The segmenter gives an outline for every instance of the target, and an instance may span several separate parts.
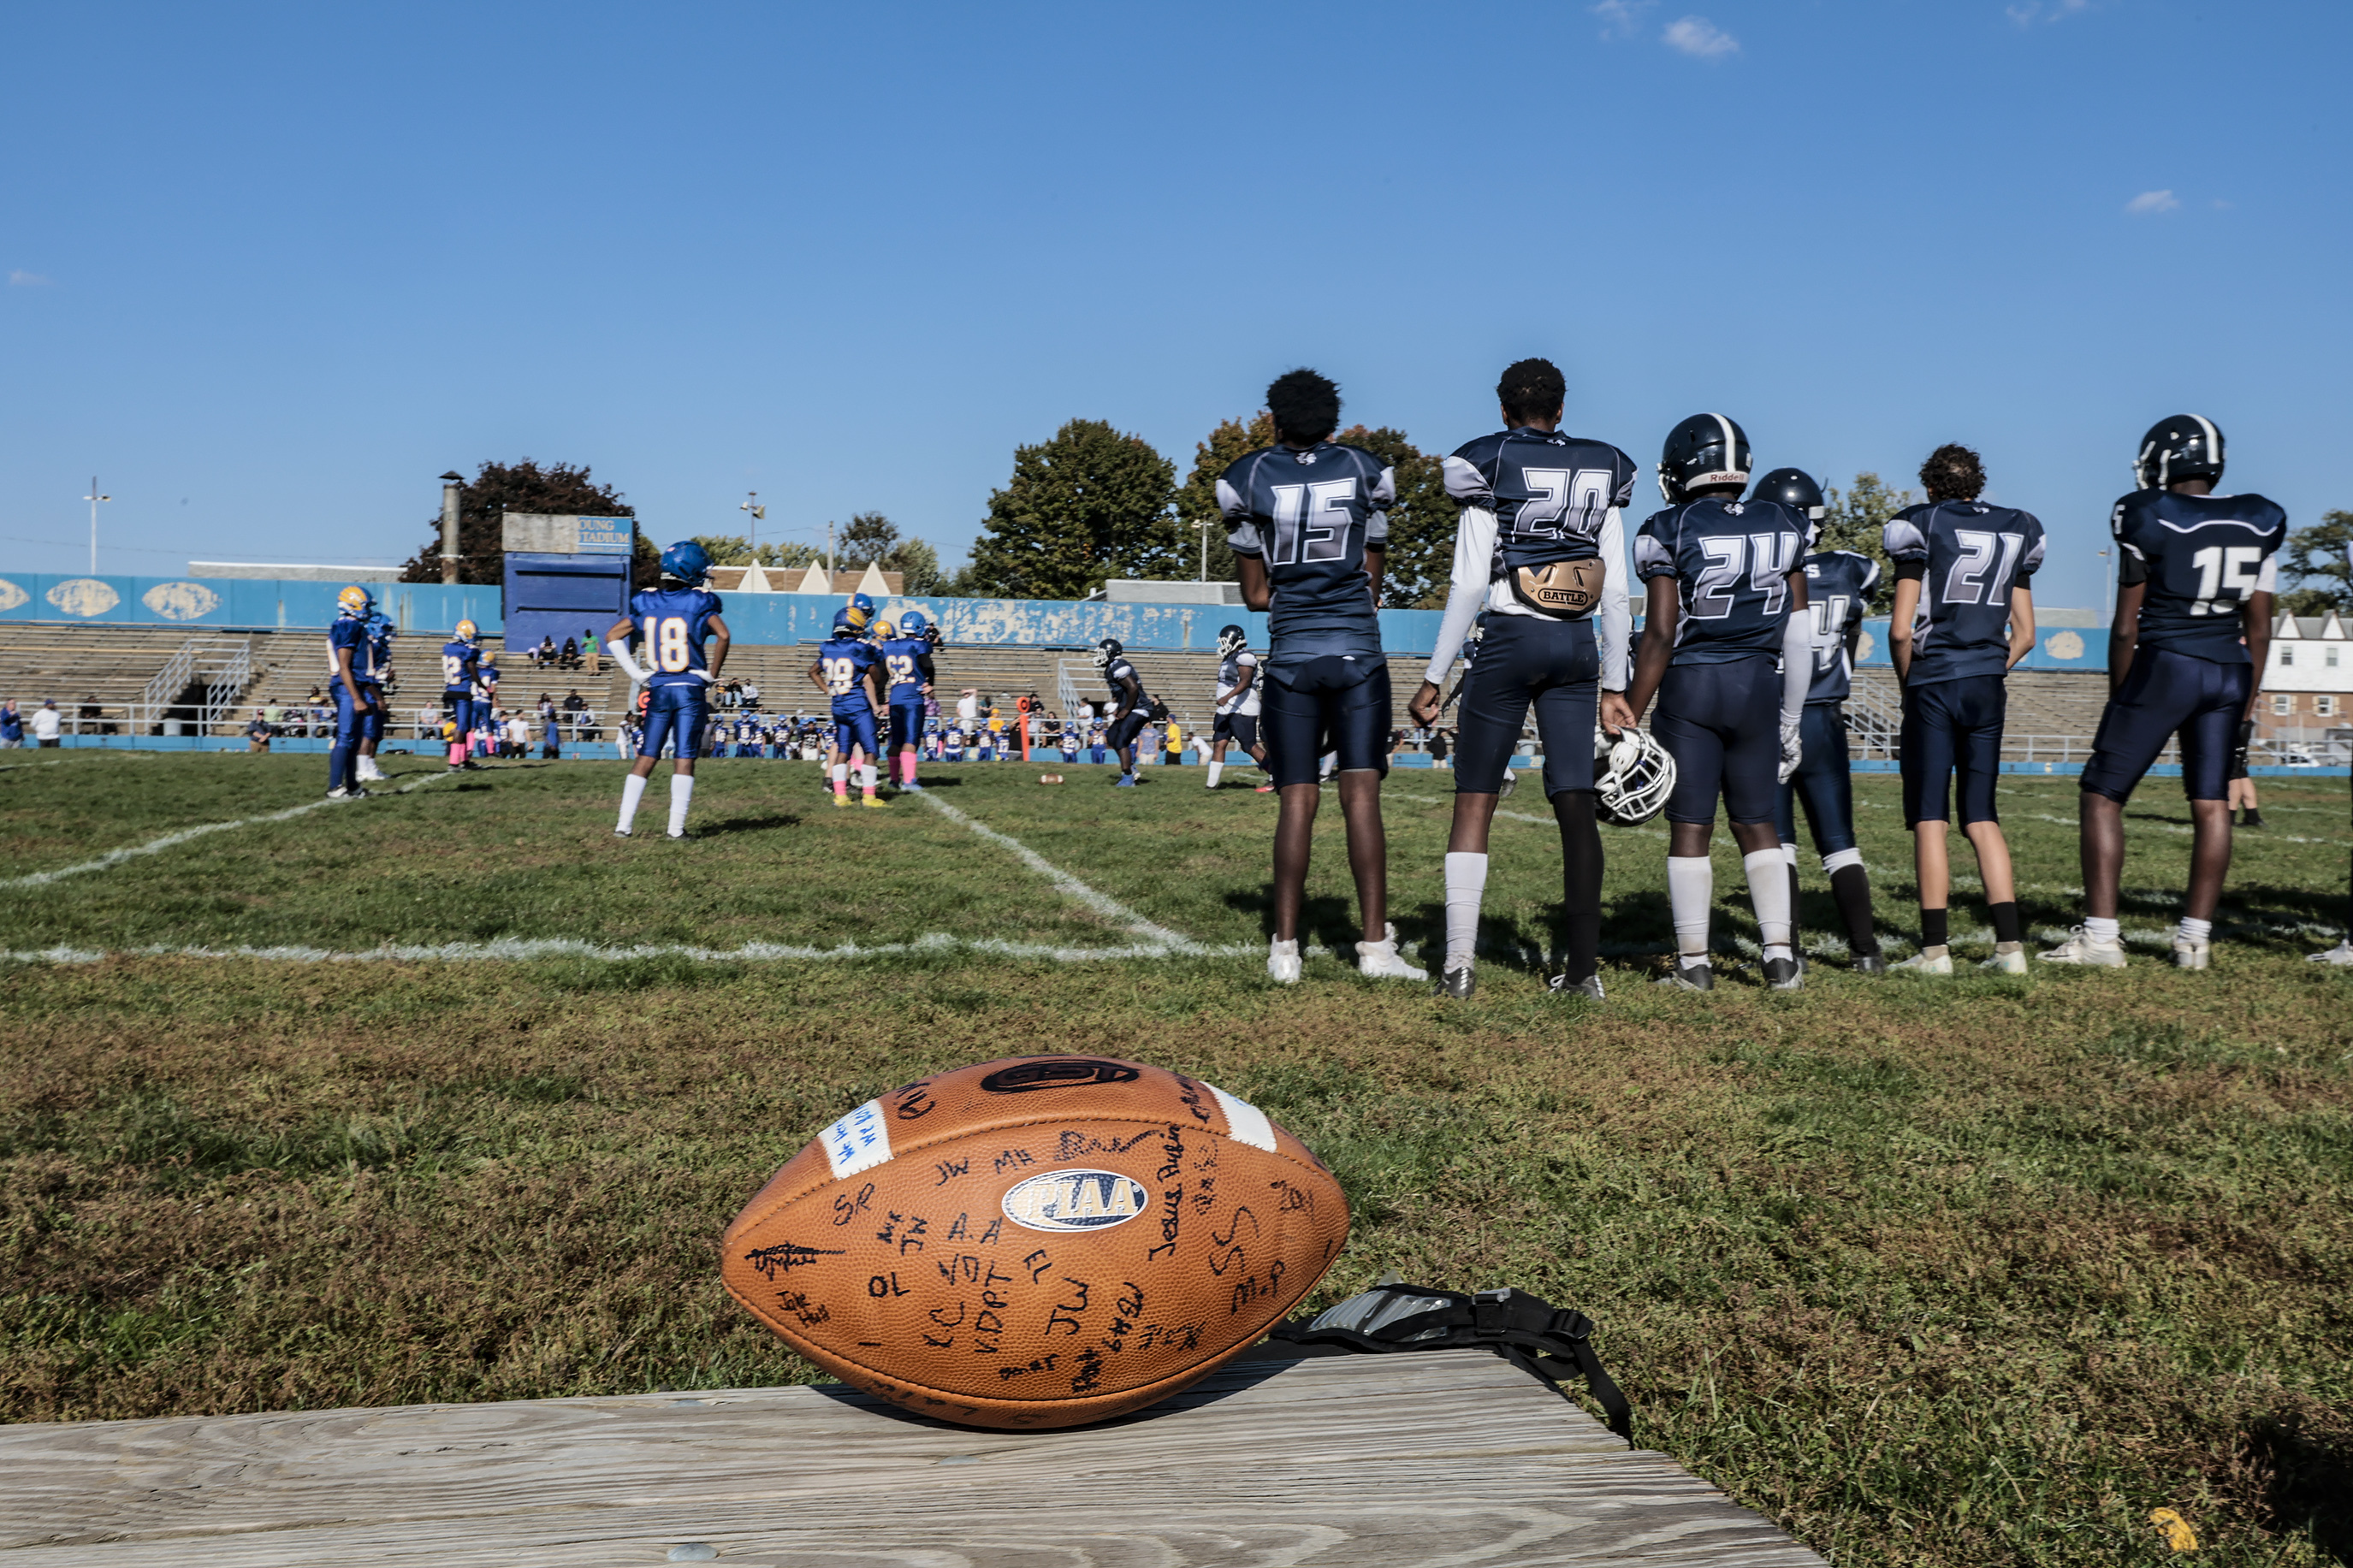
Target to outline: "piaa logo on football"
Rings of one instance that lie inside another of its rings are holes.
[[[1001,1204],[1006,1215],[1019,1225],[1034,1229],[1060,1232],[1093,1230],[1122,1224],[1145,1211],[1147,1195],[1141,1183],[1118,1173],[1096,1170],[1079,1170],[1039,1174],[1018,1183],[1007,1192]]]

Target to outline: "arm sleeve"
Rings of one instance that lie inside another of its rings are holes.
[[[1366,542],[1367,548],[1377,547],[1385,550],[1388,542],[1388,514],[1396,500],[1394,468],[1383,466],[1371,482],[1368,492]]]
[[[1491,565],[1497,525],[1493,512],[1482,506],[1470,506],[1461,512],[1448,601],[1433,652],[1425,671],[1425,681],[1441,688],[1473,621],[1485,603],[1491,580]]]
[[[1244,499],[1226,477],[1220,477],[1215,484],[1215,494],[1220,512],[1229,528],[1227,542],[1229,549],[1238,555],[1256,557],[1263,553],[1261,542]]]
[[[2274,552],[2265,555],[2259,568],[2253,591],[2263,593],[2276,593],[2277,554]]]
[[[1812,685],[1811,615],[1793,611],[1786,616],[1782,637],[1782,688],[1779,720],[1784,728],[1801,722],[1806,698]]]
[[[1924,581],[1926,569],[1926,557],[1911,557],[1895,561],[1895,578],[1900,581]]]
[[[2033,539],[2015,569],[2014,585],[2026,586],[2043,563],[2047,551],[2048,536],[2037,521],[2034,525]]]
[[[2127,587],[2140,584],[2148,579],[2146,561],[2138,551],[2127,544],[2119,549],[2118,581],[2120,585]]]
[[[642,684],[647,675],[632,657],[628,641],[625,638],[612,642],[607,651],[612,659],[635,684]]]
[[[1600,663],[1600,685],[1605,690],[1623,691],[1628,684],[1628,662],[1631,623],[1628,575],[1621,512],[1614,506],[1608,511],[1597,542],[1604,563],[1605,577],[1596,626]]]

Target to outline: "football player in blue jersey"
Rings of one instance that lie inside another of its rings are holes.
[[[925,716],[924,700],[932,693],[934,673],[927,617],[918,610],[905,611],[895,629],[883,623],[878,646],[888,691],[888,710],[900,788],[919,791],[919,752]]]
[[[868,619],[854,604],[835,613],[831,637],[820,646],[808,672],[809,679],[829,700],[834,727],[830,771],[834,804],[848,806],[848,777],[853,763],[859,767],[863,806],[882,809],[889,804],[876,797],[876,761],[881,755],[877,720],[885,704],[883,657],[867,635]]]
[[[1447,491],[1461,507],[1448,601],[1436,645],[1409,712],[1418,725],[1436,727],[1446,677],[1482,614],[1485,626],[1461,686],[1455,758],[1456,798],[1444,867],[1446,950],[1438,992],[1465,998],[1474,990],[1474,954],[1492,820],[1531,705],[1545,748],[1545,787],[1559,828],[1564,858],[1559,970],[1546,979],[1551,992],[1602,996],[1598,971],[1602,852],[1595,810],[1594,738],[1597,721],[1614,731],[1632,721],[1625,707],[1629,618],[1621,510],[1630,499],[1638,470],[1630,457],[1609,443],[1560,433],[1566,379],[1550,361],[1527,358],[1506,368],[1496,389],[1504,429],[1466,444],[1443,461]]]
[[[708,689],[721,674],[731,640],[720,597],[704,587],[711,563],[702,546],[690,540],[675,543],[660,553],[659,584],[631,595],[628,614],[606,633],[606,647],[628,676],[645,689],[644,721],[636,759],[625,782],[616,836],[630,837],[638,805],[667,741],[674,755],[667,835],[673,839],[687,838],[686,823],[709,719]],[[641,644],[642,656],[632,658],[632,642]]]
[[[476,695],[483,665],[490,657],[480,650],[479,627],[471,619],[460,619],[441,652],[444,677],[443,707],[455,724],[448,759],[450,771],[475,767],[469,754],[475,721]]]
[[[1883,543],[1896,577],[1889,635],[1891,654],[1903,691],[1903,722],[1899,740],[1905,824],[1914,832],[1922,930],[1920,951],[1894,967],[1911,973],[1950,974],[1948,830],[1953,794],[1957,793],[1960,824],[1976,854],[1996,940],[1995,955],[1981,966],[2012,973],[2026,972],[2011,862],[1995,805],[2005,717],[2007,670],[2033,647],[2035,637],[2031,580],[2044,558],[2045,531],[2031,514],[1979,501],[1985,478],[1978,454],[1955,443],[1933,451],[1919,471],[1928,501],[1898,511],[1883,528]]]
[[[1671,825],[1667,879],[1678,956],[1661,984],[1691,991],[1713,988],[1708,936],[1715,882],[1710,846],[1719,793],[1743,859],[1762,945],[1764,979],[1773,990],[1800,988],[1788,877],[1777,826],[1779,784],[1793,776],[1801,760],[1802,711],[1811,682],[1810,616],[1801,558],[1810,521],[1774,500],[1741,500],[1751,469],[1750,444],[1736,422],[1706,413],[1678,423],[1664,442],[1658,483],[1668,506],[1644,521],[1634,541],[1635,571],[1647,584],[1647,618],[1627,698],[1637,720],[1656,693],[1660,707],[1651,732],[1676,763],[1676,782],[1664,810]]]
[[[375,760],[389,710],[384,694],[392,674],[392,646],[396,634],[393,622],[379,611],[372,611],[366,618],[370,671],[361,683],[362,689],[370,699],[369,710],[362,716],[354,777],[358,783],[382,782],[385,779]]]
[[[1207,788],[1219,789],[1229,745],[1236,743],[1263,770],[1267,754],[1258,734],[1262,695],[1259,680],[1260,660],[1248,647],[1247,635],[1241,626],[1229,624],[1219,631],[1219,663],[1214,691],[1212,748],[1207,769]]]
[[[2225,468],[2224,437],[2211,420],[2184,414],[2158,422],[2145,437],[2133,471],[2137,489],[2115,503],[2110,524],[2119,554],[2118,592],[2110,641],[2110,697],[2081,780],[2080,830],[2086,919],[2060,947],[2041,954],[2046,962],[2109,966],[2125,964],[2118,910],[2123,852],[2122,806],[2170,738],[2179,738],[2183,784],[2194,821],[2189,882],[2171,950],[2177,966],[2193,971],[2210,967],[2212,922],[2232,853],[2227,779],[2250,742],[2260,671],[2265,667],[2274,610],[2276,558],[2288,532],[2284,510],[2262,496],[2213,494]]]
[[[1279,445],[1247,455],[1228,467],[1214,489],[1236,554],[1244,604],[1270,615],[1261,716],[1268,766],[1280,802],[1273,849],[1273,925],[1267,971],[1278,983],[1293,984],[1301,977],[1300,925],[1314,820],[1320,803],[1319,758],[1334,752],[1350,865],[1363,918],[1356,966],[1366,977],[1423,980],[1426,973],[1402,961],[1386,910],[1386,843],[1379,795],[1387,767],[1391,685],[1381,645],[1377,609],[1395,475],[1380,458],[1362,447],[1333,443],[1342,403],[1335,384],[1312,370],[1297,369],[1274,380],[1266,395]],[[1123,721],[1119,731],[1124,758],[1135,731]]]
[[[1124,654],[1124,646],[1117,638],[1103,638],[1091,655],[1092,662],[1103,672],[1112,700],[1110,721],[1106,728],[1106,742],[1122,771],[1113,783],[1116,787],[1134,787],[1141,782],[1137,774],[1137,738],[1161,707],[1143,688],[1137,669]]]
[[[373,605],[366,589],[353,584],[338,594],[338,616],[329,628],[328,646],[330,670],[329,691],[336,706],[336,724],[329,752],[329,799],[366,798],[369,793],[355,780],[353,764],[365,717],[380,710],[382,699],[375,685],[368,620]]]
[[[1872,894],[1854,826],[1850,755],[1842,705],[1851,694],[1852,662],[1872,596],[1881,584],[1881,569],[1874,560],[1853,551],[1810,552],[1804,559],[1813,673],[1800,723],[1801,757],[1796,772],[1780,784],[1777,824],[1782,852],[1788,865],[1793,927],[1797,922],[1799,888],[1796,814],[1801,799],[1812,837],[1845,927],[1855,970],[1883,974],[1888,967],[1874,930]],[[1799,469],[1786,467],[1763,476],[1752,489],[1751,500],[1776,501],[1804,518],[1816,531],[1825,512],[1824,495],[1814,479]]]

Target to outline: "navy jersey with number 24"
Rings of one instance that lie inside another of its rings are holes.
[[[1681,601],[1672,665],[1726,663],[1754,657],[1778,657],[1789,608],[1788,577],[1798,566],[1807,531],[1803,519],[1776,501],[1728,500],[1709,497],[1670,507],[1646,519],[1634,541],[1636,573],[1646,583],[1662,575],[1675,579]]]

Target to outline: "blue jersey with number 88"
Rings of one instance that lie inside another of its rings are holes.
[[[874,645],[860,639],[839,638],[827,641],[818,647],[818,664],[836,717],[871,713],[872,706],[865,688],[866,674],[883,656]]]
[[[699,692],[705,687],[705,645],[712,618],[722,612],[720,597],[702,588],[649,589],[632,595],[629,612],[640,641],[639,662],[648,672],[646,684],[652,688],[688,684]]]

